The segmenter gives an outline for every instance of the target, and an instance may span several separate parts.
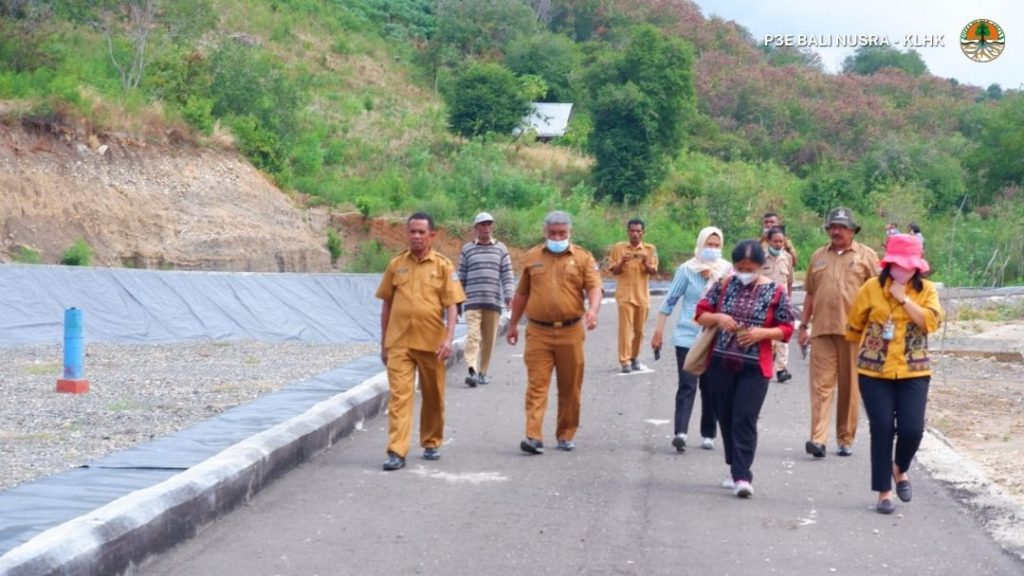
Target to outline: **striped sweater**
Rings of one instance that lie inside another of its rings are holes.
[[[465,244],[461,251],[458,266],[458,277],[464,288],[467,298],[464,304],[464,309],[483,309],[502,310],[503,305],[512,298],[515,288],[511,259],[507,248],[502,242],[494,241],[490,244],[479,244],[474,241]]]

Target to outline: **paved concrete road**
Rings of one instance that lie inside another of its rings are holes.
[[[868,428],[863,418],[854,457],[840,458],[832,451],[824,461],[814,461],[802,451],[808,428],[806,368],[798,352],[792,355],[793,381],[772,386],[762,414],[753,499],[741,500],[717,486],[727,474],[720,447],[677,454],[669,444],[675,387],[674,355],[642,359],[655,371],[625,376],[616,374],[614,304],[608,304],[587,343],[588,358],[578,450],[569,454],[550,449],[542,456],[525,456],[517,448],[524,430],[522,348],[499,344],[490,386],[471,389],[462,384],[464,364],[449,372],[447,441],[440,462],[428,462],[411,452],[406,470],[389,473],[381,471],[386,441],[386,416],[367,422],[365,429],[277,482],[244,508],[219,521],[192,540],[141,566],[140,574],[264,575],[417,574],[471,575],[492,574],[678,574],[1024,575],[1024,563],[1002,552],[944,488],[918,468],[911,472],[916,495],[912,504],[897,503],[897,514],[886,517],[873,512],[875,496],[869,489]],[[554,399],[546,421],[547,444],[553,445]],[[698,436],[695,414],[690,437]]]

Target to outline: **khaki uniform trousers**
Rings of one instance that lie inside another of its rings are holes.
[[[482,374],[487,374],[491,357],[496,341],[500,316],[500,311],[488,309],[473,309],[465,311],[465,316],[467,328],[467,333],[464,354],[467,366]]]
[[[777,372],[787,369],[789,354],[789,343],[778,341],[774,341],[773,345],[774,357],[774,370]]]
[[[836,415],[836,435],[838,444],[852,446],[855,438],[859,414],[860,394],[855,360],[859,344],[849,342],[841,335],[812,336],[811,347],[810,371],[811,421],[811,442],[827,445],[830,415],[833,399],[838,395]]]
[[[649,307],[628,303],[617,303],[618,313],[618,352],[620,365],[630,364],[632,360],[638,358],[642,341],[645,324],[647,320]]]
[[[579,426],[580,398],[584,372],[584,332],[582,322],[563,328],[543,327],[531,322],[527,328],[524,355],[524,362],[527,368],[528,384],[525,399],[526,423],[526,437],[543,441],[543,422],[547,406],[552,370],[556,374],[558,401],[556,436],[557,440],[572,440]]]
[[[418,374],[422,398],[420,417],[420,447],[439,447],[443,444],[444,411],[445,363],[439,361],[435,352],[400,348],[388,348],[387,369],[390,394],[388,402],[389,426],[389,438],[388,451],[405,458],[410,449],[416,374]]]

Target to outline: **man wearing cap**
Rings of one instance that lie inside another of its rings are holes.
[[[457,320],[457,305],[466,298],[451,261],[430,248],[435,232],[433,218],[423,213],[415,213],[407,219],[407,233],[410,249],[391,259],[375,295],[383,301],[381,316],[381,357],[387,368],[390,396],[388,402],[389,426],[389,441],[383,469],[387,471],[403,468],[410,445],[415,377],[418,373],[422,397],[420,420],[420,444],[424,449],[423,458],[430,460],[438,460],[443,439],[445,364],[452,352],[452,342]]]
[[[571,218],[566,212],[552,211],[545,217],[544,228],[545,242],[529,250],[524,258],[524,266],[512,304],[510,323],[506,337],[509,345],[516,345],[519,335],[518,323],[525,312],[528,319],[524,357],[528,380],[525,402],[526,420],[526,437],[520,444],[520,449],[529,454],[542,454],[544,450],[542,431],[552,370],[556,373],[558,400],[556,435],[558,449],[569,452],[575,448],[573,440],[579,425],[580,397],[584,371],[584,330],[596,329],[602,296],[602,284],[594,258],[587,250],[571,243]],[[584,295],[590,303],[584,309]]]
[[[811,436],[805,445],[806,452],[816,458],[825,458],[831,407],[838,388],[836,431],[839,456],[851,456],[857,427],[860,398],[855,361],[856,344],[845,341],[847,314],[860,287],[878,272],[878,256],[872,249],[854,240],[854,235],[860,231],[851,210],[840,207],[830,211],[825,227],[831,242],[813,253],[805,279],[806,295],[799,332],[800,347],[811,345],[810,370],[811,419]]]
[[[511,261],[507,246],[493,238],[494,219],[488,212],[481,212],[474,219],[475,239],[462,247],[458,267],[458,277],[466,293],[466,301],[464,306],[467,329],[465,359],[468,366],[468,375],[464,381],[471,387],[490,383],[487,374],[497,334],[500,315],[503,306],[509,306],[515,287]]]
[[[617,282],[615,297],[618,310],[618,360],[623,374],[642,369],[638,357],[649,310],[649,278],[658,271],[658,255],[655,245],[642,242],[645,231],[644,221],[632,218],[627,225],[627,230],[629,241],[616,243],[608,253],[609,271],[616,276]]]

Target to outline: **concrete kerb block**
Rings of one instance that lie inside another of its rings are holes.
[[[1019,505],[1000,487],[991,481],[983,470],[976,463],[962,456],[940,432],[933,428],[928,428],[916,457],[933,477],[949,487],[958,501],[972,512],[972,516],[976,517],[995,541],[1008,553],[1024,561],[1024,532],[1019,525],[1024,517],[1024,508]]]
[[[93,511],[44,532],[0,558],[0,574],[17,576],[68,575],[66,576],[123,574],[150,556],[165,550],[194,535],[205,525],[220,515],[249,500],[261,489],[286,471],[330,446],[356,428],[361,421],[379,413],[386,404],[388,390],[386,373],[382,372],[350,390],[320,403],[298,416],[236,444],[217,455],[157,485],[129,494]]]

